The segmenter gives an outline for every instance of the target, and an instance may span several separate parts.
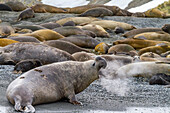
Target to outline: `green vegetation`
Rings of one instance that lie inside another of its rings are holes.
[[[170,14],[170,0],[169,1],[165,1],[165,2],[161,4],[156,7],[157,8],[162,11],[167,13]]]

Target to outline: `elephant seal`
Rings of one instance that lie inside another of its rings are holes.
[[[66,8],[70,14],[71,13],[80,14],[90,9],[95,8],[96,8],[100,7],[105,8],[111,11],[112,11],[113,15],[114,15],[121,9],[119,7],[115,6],[100,5],[98,4],[87,4],[89,5],[85,5],[71,8]]]
[[[57,23],[50,22],[48,23],[44,23],[39,25],[41,26],[48,29],[54,29],[60,27],[61,27],[61,25]]]
[[[169,45],[165,46],[152,46],[144,48],[139,50],[138,55],[142,55],[143,53],[150,52],[156,53],[160,55],[163,53],[164,53],[170,50],[170,45],[168,46]]]
[[[134,29],[123,34],[123,36],[127,38],[131,38],[138,34],[146,32],[153,32],[162,31],[162,29],[158,28],[137,28],[139,29]]]
[[[170,75],[167,75],[163,73],[157,73],[157,74],[152,76],[149,81],[150,86],[151,85],[156,85],[154,84],[161,85],[170,85]]]
[[[102,37],[109,38],[110,36],[108,32],[102,27],[100,25],[96,25],[89,24],[82,26],[76,26],[84,30],[88,30],[94,32],[95,33],[97,37]]]
[[[73,21],[76,25],[79,25],[85,23],[89,23],[93,21],[97,21],[100,20],[100,19],[92,17],[67,17],[69,18],[64,18],[56,21],[56,23],[57,23],[61,25],[62,25],[69,21]]]
[[[134,26],[123,22],[119,22],[110,20],[101,20],[97,21],[94,21],[89,24],[99,25],[105,29],[109,29],[113,30],[117,27],[121,27],[126,30],[129,30],[136,29]]]
[[[95,7],[97,8],[92,8],[88,10],[87,10],[83,13],[78,16],[83,17],[89,17],[87,16],[94,17],[98,17],[111,16],[113,15],[113,12],[110,10],[106,8],[102,7]]]
[[[35,17],[34,12],[32,9],[33,8],[28,8],[24,10],[19,14],[17,21],[20,21],[24,19],[31,18]]]
[[[67,10],[63,8],[59,8],[52,6],[44,4],[37,4],[31,7],[34,11],[36,13],[67,13]]]
[[[168,57],[166,56],[170,55],[170,50],[161,54],[162,57]]]
[[[131,46],[127,44],[117,44],[119,45],[115,45],[109,48],[108,53],[108,54],[112,54],[117,53],[115,54],[120,53],[129,53],[130,51],[134,51],[135,49]]]
[[[0,4],[0,11],[13,11],[11,7],[5,4]]]
[[[99,53],[100,54],[107,54],[108,52],[109,47],[106,43],[102,42],[100,43],[95,47],[95,51]]]
[[[2,37],[6,37],[14,33],[15,33],[15,29],[8,23],[7,22],[4,22],[0,23],[0,36]]]
[[[116,34],[123,33],[126,31],[121,27],[115,27],[114,31]]]
[[[146,16],[145,13],[141,12],[138,12],[134,13],[130,16],[137,17],[145,17]]]
[[[17,33],[22,34],[28,33],[32,33],[33,31],[29,29],[23,29],[19,30],[18,28]]]
[[[4,3],[9,6],[10,6],[13,11],[22,11],[26,9],[27,8],[22,2],[16,1],[11,1]]]
[[[82,62],[90,60],[94,60],[95,57],[93,56],[97,56],[93,53],[90,53],[82,51],[83,52],[77,52],[71,55],[75,58],[76,61],[81,61]]]
[[[26,60],[23,60],[17,63],[14,68],[14,73],[22,73],[28,71],[32,69],[43,65],[40,60],[34,59],[28,60],[30,59]]]
[[[143,61],[168,61],[168,59],[166,58],[164,58],[157,54],[152,52],[145,52],[147,53],[142,53],[144,54],[140,55],[140,60]],[[170,59],[169,60],[170,62]]]
[[[62,27],[61,27],[53,29],[53,30],[62,35],[66,37],[73,35],[86,35],[94,37],[97,35],[91,31],[87,30],[84,30],[75,26],[64,26]]]
[[[74,35],[67,37],[66,37],[58,40],[62,40],[70,42],[80,47],[86,48],[90,48],[94,49],[96,46],[97,45],[100,43],[99,41],[89,36],[85,35]]]
[[[170,42],[164,41],[159,41],[149,40],[137,39],[131,38],[127,38],[122,40],[117,40],[113,42],[113,45],[122,44],[128,44],[132,46],[132,47],[136,49],[140,49],[151,46],[154,46],[158,44],[163,43],[169,45],[170,45]]]
[[[23,29],[29,29],[33,31],[34,31],[42,29],[46,29],[46,28],[39,25],[14,25],[15,30],[16,29],[20,29],[18,30]]]
[[[170,34],[170,24],[165,24],[164,27],[163,25],[161,29],[166,32]]]
[[[75,26],[77,25],[73,22],[75,21],[69,21],[65,23],[64,22],[63,26]]]
[[[138,62],[134,63],[131,63],[123,66],[118,69],[115,73],[116,76],[120,78],[129,77],[135,76],[148,77],[150,78],[151,77],[155,74],[159,73],[170,74],[170,67],[169,63],[163,62]]]
[[[9,102],[13,104],[16,111],[31,112],[35,112],[35,108],[32,105],[54,102],[58,101],[64,98],[70,99],[69,100],[69,102],[75,105],[82,105],[81,102],[77,101],[75,94],[77,94],[81,92],[85,89],[95,80],[99,78],[99,71],[101,68],[105,68],[107,64],[105,60],[104,59],[100,57],[96,57],[95,60],[92,60],[84,62],[70,61],[59,63],[54,63],[35,68],[25,73],[11,82],[7,89],[6,94],[6,96],[9,101]]]
[[[30,36],[17,36],[13,37],[9,37],[6,39],[9,39],[21,42],[31,42],[40,43],[40,41],[34,37]]]
[[[157,32],[147,32],[135,35],[134,38],[137,38],[143,36],[148,40],[155,40],[162,41],[166,41],[170,42],[170,34],[163,31],[159,31]]]
[[[0,39],[0,47],[3,47],[13,43],[18,43],[20,42],[10,39],[4,39],[6,38],[2,39],[4,38]]]
[[[42,30],[38,30],[31,33],[23,34],[17,34],[16,35],[14,34],[10,36],[31,36],[36,38],[40,41],[55,40],[62,38],[64,38],[64,36],[52,30],[48,29],[40,29]]]
[[[54,40],[50,41],[46,41],[42,43],[56,48],[57,48],[65,51],[71,54],[78,52],[85,51],[86,52],[90,52],[88,50],[80,47],[72,43],[66,41],[60,40]]]
[[[14,43],[4,47],[0,48],[0,63],[1,65],[6,64],[9,62],[14,62],[15,64],[23,60],[32,59],[37,59],[41,61],[43,65],[52,63],[57,62],[59,62],[71,60],[75,60],[70,54],[62,50],[42,44],[38,43],[26,42],[21,42],[19,43]]]

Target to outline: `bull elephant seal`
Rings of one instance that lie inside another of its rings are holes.
[[[125,37],[130,38],[131,38],[138,34],[146,32],[153,32],[162,31],[162,29],[158,28],[139,28],[137,29],[136,29],[129,31],[122,35]]]
[[[16,111],[33,112],[35,112],[35,108],[31,105],[43,104],[44,103],[55,102],[64,98],[70,99],[69,100],[69,102],[75,105],[81,105],[81,102],[77,101],[75,94],[77,94],[81,92],[85,89],[95,80],[99,78],[99,71],[101,68],[105,68],[107,64],[105,60],[100,57],[98,57],[94,59],[96,60],[92,60],[84,62],[70,61],[59,63],[55,63],[47,65],[42,66],[31,70],[25,73],[13,81],[8,87],[6,92],[6,96],[9,101],[9,102],[13,104]]]
[[[4,3],[9,6],[10,6],[13,11],[22,11],[26,9],[26,5],[25,7],[24,4],[22,2],[16,1],[11,1]]]
[[[92,8],[79,15],[79,16],[84,17],[90,16],[93,17],[98,17],[111,16],[113,15],[113,12],[110,10],[106,8],[102,7],[98,7],[96,8]]]
[[[27,59],[29,60],[23,60],[17,63],[14,68],[14,73],[20,73],[28,71],[32,69],[43,65],[40,60],[36,59],[30,59],[32,60]]]
[[[17,21],[18,21],[29,18],[33,18],[34,16],[34,10],[33,12],[32,8],[28,8],[24,10],[19,14]]]
[[[46,12],[51,13],[67,13],[67,10],[62,8],[59,8],[52,6],[44,4],[37,4],[31,7],[34,11],[36,13],[48,13]]]
[[[0,4],[0,11],[13,11],[11,7],[5,4]]]
[[[42,43],[56,48],[57,48],[65,51],[71,54],[78,52],[84,51],[88,52],[89,51],[76,45],[72,43],[66,41],[60,40],[53,40],[51,41],[46,41]]]
[[[138,63],[133,63],[125,65],[119,68],[115,74],[117,75],[115,76],[122,78],[127,77],[138,76],[147,77],[151,77],[155,74],[159,73],[170,74],[170,65],[168,63],[164,62],[136,62]]]
[[[6,64],[9,62],[14,62],[15,64],[23,60],[32,59],[37,59],[41,61],[43,65],[46,64],[50,64],[50,63],[66,61],[71,60],[75,60],[70,54],[62,50],[42,44],[38,43],[26,42],[19,42],[21,43],[17,43],[11,44],[7,46],[0,48],[0,63],[1,65]]]

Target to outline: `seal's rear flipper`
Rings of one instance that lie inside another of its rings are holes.
[[[17,96],[14,98],[15,104],[14,109],[17,111],[23,111],[22,107],[21,106],[21,100],[19,96]]]

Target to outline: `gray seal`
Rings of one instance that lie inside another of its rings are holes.
[[[77,101],[75,94],[77,94],[81,92],[85,89],[95,80],[99,78],[99,71],[101,68],[105,68],[107,64],[105,60],[104,59],[100,57],[96,57],[95,60],[86,61],[86,62],[69,61],[57,63],[54,63],[35,68],[25,73],[14,80],[8,87],[6,92],[6,96],[10,103],[14,105],[15,110],[19,111],[30,112],[35,112],[35,108],[31,105],[43,104],[44,103],[55,102],[64,98],[70,99],[69,100],[69,102],[75,105],[81,105],[81,102]]]

